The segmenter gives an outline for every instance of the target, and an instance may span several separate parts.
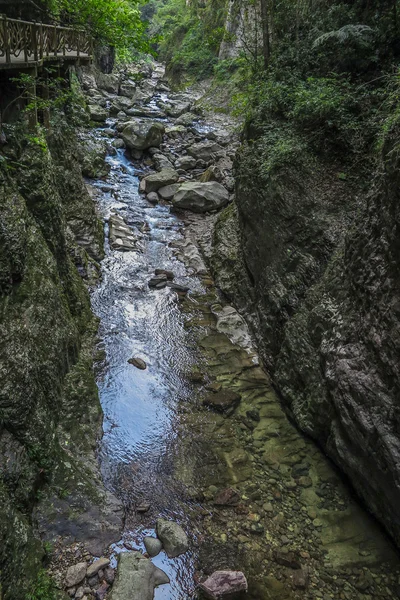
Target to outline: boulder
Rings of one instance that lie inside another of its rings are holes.
[[[195,168],[196,166],[196,159],[191,156],[187,155],[184,155],[176,160],[175,163],[175,168],[177,169],[190,170]]]
[[[224,149],[220,145],[215,142],[211,141],[205,141],[194,144],[188,148],[188,153],[195,158],[208,162],[213,159],[222,157],[224,154]]]
[[[76,586],[81,583],[84,579],[86,575],[87,567],[87,562],[81,562],[69,567],[66,575],[65,582],[65,586],[68,588]]]
[[[150,192],[146,197],[146,198],[149,202],[153,204],[157,204],[159,199],[158,194],[155,192]]]
[[[158,519],[157,521],[156,528],[157,534],[162,543],[165,550],[169,558],[174,558],[186,552],[189,546],[189,542],[186,534],[180,525],[172,521],[164,519]]]
[[[158,190],[158,194],[160,195],[163,200],[171,200],[177,192],[179,190],[180,186],[179,184],[173,184],[162,187]]]
[[[119,95],[131,98],[135,95],[136,91],[136,83],[133,79],[128,79],[121,84],[119,88]]]
[[[163,169],[168,168],[173,169],[173,165],[172,164],[168,158],[162,154],[157,153],[153,155],[153,159],[155,168],[159,171]]]
[[[151,122],[131,121],[126,123],[124,128],[122,131],[121,136],[126,145],[129,149],[144,150],[153,147],[159,147],[162,141],[162,137],[165,130],[164,126],[158,122]]]
[[[173,201],[173,205],[177,208],[190,210],[194,212],[201,213],[221,208],[229,202],[229,194],[225,187],[217,182],[208,182],[204,183],[198,182],[188,182],[181,185],[179,190],[174,196]]]
[[[106,109],[102,107],[97,104],[91,104],[88,106],[89,110],[90,118],[92,121],[101,122],[105,122],[108,116],[108,113]]]
[[[154,557],[158,555],[162,549],[162,544],[160,540],[156,538],[149,536],[148,536],[144,538],[144,543],[146,550],[150,557]]]
[[[177,119],[176,120],[176,124],[179,125],[189,126],[194,120],[198,119],[198,116],[192,113],[188,112],[183,114]]]
[[[154,590],[158,585],[169,583],[169,578],[162,570],[153,565],[151,561],[139,552],[126,552],[119,555],[117,574],[114,583],[110,596],[110,600],[153,600]]]
[[[148,194],[151,192],[158,191],[160,188],[176,183],[179,177],[178,173],[173,169],[169,168],[165,168],[158,172],[153,174],[149,175],[142,180],[144,187],[144,191]]]
[[[140,370],[145,370],[147,367],[146,362],[142,359],[138,357],[133,357],[128,360],[128,363],[131,364]]]
[[[240,594],[242,592],[247,592],[248,586],[245,575],[240,571],[233,571],[226,570],[222,571],[216,571],[202,583],[198,584],[200,588],[206,596],[212,600],[221,600],[224,598],[234,598],[236,594]]]
[[[237,407],[241,400],[241,396],[237,393],[229,390],[222,390],[215,393],[209,393],[203,400],[203,404],[208,407],[218,412],[224,412],[228,411],[233,410]]]

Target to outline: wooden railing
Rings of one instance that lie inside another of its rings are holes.
[[[92,45],[90,36],[83,30],[53,25],[10,19],[0,14],[0,63],[5,64],[37,62],[47,58],[59,58],[64,56],[71,58],[90,57],[92,53]]]

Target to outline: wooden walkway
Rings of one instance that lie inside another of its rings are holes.
[[[0,14],[0,69],[21,69],[43,65],[45,61],[74,61],[89,62],[92,58],[92,42],[90,37],[84,30],[11,19]]]

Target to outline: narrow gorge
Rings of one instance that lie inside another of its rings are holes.
[[[398,286],[399,279],[397,2],[270,2],[153,0],[139,7],[131,0],[121,0],[118,8],[109,0],[38,2],[5,0],[0,27],[0,374],[0,495],[0,598],[7,600],[199,600],[203,598],[269,600],[388,600],[400,597],[399,383]]]

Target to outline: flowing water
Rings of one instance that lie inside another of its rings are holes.
[[[161,515],[181,523],[191,538],[191,551],[171,561],[162,553],[152,561],[168,573],[172,583],[156,589],[156,600],[195,599],[195,572],[203,568],[207,573],[219,567],[244,569],[249,577],[252,598],[366,598],[365,592],[386,589],[391,598],[398,558],[373,521],[360,509],[327,460],[309,440],[305,440],[287,420],[265,374],[257,364],[256,356],[231,342],[225,331],[232,321],[222,319],[227,309],[205,275],[199,276],[177,258],[177,247],[184,247],[185,221],[171,212],[169,205],[151,205],[138,191],[140,168],[120,150],[108,158],[111,169],[106,188],[101,180],[96,185],[108,190],[99,194],[99,208],[107,224],[110,214],[119,213],[137,238],[136,250],[125,252],[110,249],[105,227],[106,256],[102,263],[102,281],[92,296],[93,308],[101,320],[101,332],[107,359],[97,382],[104,414],[104,434],[100,451],[100,463],[105,483],[124,503],[127,515],[122,541],[114,546],[115,553],[143,547],[143,535],[153,534],[156,520]],[[228,417],[205,410],[200,401],[207,381],[241,392],[242,402],[235,415]],[[307,589],[291,581],[291,570],[280,560],[276,560],[276,553],[289,551],[300,552],[309,578]],[[155,291],[147,285],[157,267],[174,271],[175,282],[191,288],[184,300],[170,287]],[[237,508],[215,507],[212,499],[219,490],[234,485],[243,496]],[[374,572],[374,580],[361,592],[355,582],[364,581],[366,572]],[[147,370],[139,370],[127,361],[136,356],[146,360]],[[196,382],[192,372],[204,372],[206,381]],[[257,410],[254,422],[249,422],[248,411]],[[143,504],[151,505],[147,512],[137,512]],[[334,583],[338,574],[346,582]],[[233,319],[232,331],[241,319]]]

